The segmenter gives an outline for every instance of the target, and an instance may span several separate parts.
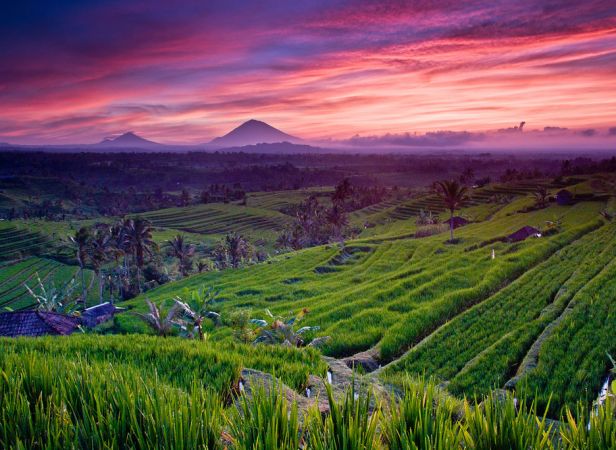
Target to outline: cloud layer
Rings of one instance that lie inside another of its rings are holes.
[[[437,141],[458,142],[476,139],[479,130],[502,129],[525,119],[536,128],[554,126],[574,129],[584,134],[604,135],[616,116],[616,3],[602,0],[489,1],[356,1],[316,0],[308,2],[250,1],[67,1],[58,0],[40,5],[26,1],[6,6],[0,18],[0,140],[21,143],[88,143],[130,129],[160,142],[201,143],[252,117],[267,121],[289,133],[303,137],[344,139],[357,134],[424,145]]]

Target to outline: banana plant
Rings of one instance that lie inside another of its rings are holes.
[[[270,321],[263,319],[251,319],[251,323],[257,326],[259,329],[257,337],[254,341],[254,344],[264,343],[265,344],[279,344],[296,347],[311,346],[315,347],[324,344],[330,337],[322,337],[314,339],[308,343],[305,341],[305,335],[310,332],[318,331],[321,328],[317,326],[304,326],[296,330],[295,327],[305,316],[309,311],[304,308],[295,316],[285,320],[280,316],[274,316],[269,309],[264,310]]]
[[[192,338],[197,335],[200,340],[205,340],[205,335],[203,331],[203,321],[207,318],[212,320],[216,325],[220,324],[221,315],[210,309],[212,304],[216,301],[220,293],[212,288],[206,289],[203,285],[200,289],[186,292],[183,297],[177,296],[174,300],[176,305],[180,308],[181,314],[181,328],[187,337]]]
[[[149,309],[147,314],[136,312],[135,314],[140,318],[158,335],[164,337],[169,336],[172,332],[174,326],[182,326],[177,320],[177,318],[182,311],[182,306],[176,302],[166,313],[166,315],[161,306],[157,305],[148,299],[145,299]]]
[[[36,309],[40,311],[48,312],[67,313],[73,313],[77,309],[77,305],[73,299],[73,293],[76,287],[74,278],[64,286],[57,287],[52,280],[45,286],[38,273],[36,273],[37,286],[33,289],[24,283],[24,286],[30,296],[37,302]]]

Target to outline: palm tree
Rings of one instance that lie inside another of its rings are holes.
[[[336,187],[335,191],[332,195],[332,200],[334,204],[343,204],[347,198],[351,196],[353,192],[353,189],[349,179],[345,177]]]
[[[453,242],[454,238],[454,212],[465,204],[468,200],[467,187],[461,185],[456,181],[445,181],[436,182],[437,193],[445,206],[450,212],[450,241]]]
[[[86,227],[81,227],[75,234],[74,236],[69,236],[69,241],[74,249],[75,250],[76,258],[80,268],[80,274],[82,289],[81,301],[85,309],[87,292],[85,280],[85,275],[84,271],[87,260],[89,256],[89,247],[91,239],[91,235],[90,230]]]
[[[334,238],[342,238],[342,229],[348,225],[348,219],[346,214],[342,207],[335,203],[327,212],[327,221],[332,225]]]
[[[142,291],[141,280],[141,271],[144,265],[146,256],[152,256],[154,250],[158,248],[157,244],[152,240],[152,233],[153,229],[150,222],[142,218],[139,217],[125,221],[127,228],[125,232],[126,236],[127,247],[132,251],[137,269],[137,282],[140,292]]]
[[[220,268],[224,268],[230,263],[231,267],[238,268],[242,262],[250,258],[253,250],[249,242],[241,235],[235,233],[231,233],[226,236],[219,244],[215,250],[215,258]]]
[[[101,223],[96,225],[94,228],[94,233],[91,238],[89,251],[92,264],[95,272],[99,280],[99,300],[101,304],[103,301],[103,295],[104,277],[102,269],[103,265],[108,261],[114,250],[114,244],[111,227],[109,225]]]
[[[173,257],[177,258],[179,262],[179,269],[182,276],[183,277],[187,276],[188,272],[193,264],[191,259],[195,253],[195,247],[185,241],[185,236],[178,234],[172,240],[167,241],[172,253]]]
[[[535,202],[537,207],[542,208],[546,206],[549,194],[548,190],[544,187],[540,187],[534,192]]]

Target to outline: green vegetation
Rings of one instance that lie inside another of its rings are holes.
[[[53,246],[53,243],[45,236],[35,231],[30,231],[21,227],[17,227],[9,222],[0,222],[0,261],[5,260],[15,260],[29,255],[40,254],[46,252],[49,246]]]
[[[512,396],[501,399],[487,396],[481,404],[452,401],[430,382],[406,379],[403,397],[392,402],[373,398],[368,391],[349,391],[339,400],[327,389],[329,414],[323,416],[314,406],[301,411],[274,387],[269,391],[257,387],[250,396],[230,402],[238,375],[239,362],[278,361],[301,353],[297,350],[268,347],[257,358],[251,358],[247,347],[195,346],[173,338],[74,336],[70,338],[27,340],[2,340],[3,351],[0,356],[0,445],[4,448],[120,448],[297,449],[301,443],[312,449],[489,449],[500,448],[523,449],[591,449],[612,448],[616,443],[615,419],[604,406],[592,417],[588,429],[585,415],[565,412],[564,423],[557,428],[537,416],[533,405],[516,404]],[[156,368],[150,363],[156,357]]]
[[[20,244],[43,254],[51,248],[50,232],[74,235],[73,256],[82,266],[89,305],[109,297],[103,281],[99,292],[90,288],[108,275],[120,274],[138,296],[120,304],[130,311],[116,315],[103,331],[119,335],[76,335],[59,339],[0,339],[0,446],[20,448],[79,447],[116,448],[118,435],[128,447],[277,448],[478,448],[602,448],[616,445],[613,405],[596,408],[593,404],[612,367],[608,354],[615,355],[616,303],[616,225],[605,212],[614,202],[589,188],[592,183],[582,179],[572,190],[577,197],[571,206],[559,206],[551,199],[561,182],[519,182],[464,190],[460,185],[440,187],[451,199],[445,203],[433,192],[417,191],[411,199],[398,198],[390,192],[385,200],[357,210],[344,181],[332,189],[247,194],[247,204],[209,204],[151,211],[144,214],[157,228],[139,219],[125,219],[122,227],[94,225],[82,236],[81,226],[49,225],[27,228],[27,221],[0,223],[0,242],[11,255],[0,269],[0,308],[29,309],[36,302],[23,285],[34,287],[37,279],[67,285],[73,280],[80,282],[80,267],[41,257],[20,258]],[[396,400],[377,397],[380,392],[327,389],[329,415],[290,399],[288,391],[253,387],[249,396],[237,400],[243,368],[262,371],[301,393],[332,364],[324,355],[352,363],[366,358],[377,372],[357,377],[400,394]],[[262,255],[291,224],[306,242],[267,258]],[[506,237],[528,225],[543,231],[543,235],[512,243]],[[328,205],[299,220],[308,195]],[[454,231],[440,222],[454,212],[470,221]],[[342,219],[326,230],[313,221],[336,210]],[[164,259],[178,266],[177,275],[168,276]],[[165,254],[154,251],[162,240],[170,241]],[[357,229],[356,238],[344,240],[346,227]],[[408,376],[428,376],[429,382]],[[361,190],[363,196],[379,191]]]
[[[0,309],[8,308],[15,310],[27,309],[35,306],[36,302],[28,293],[25,284],[38,293],[38,276],[45,286],[52,284],[58,288],[65,286],[73,279],[78,287],[72,292],[75,300],[80,297],[81,290],[80,286],[79,267],[67,265],[48,259],[32,257],[0,268]],[[84,274],[85,283],[89,286],[93,284],[95,277],[92,271],[86,270]],[[87,298],[87,302],[90,306],[98,301],[97,293],[90,291]]]
[[[262,208],[257,208],[232,204],[207,204],[202,205],[165,209],[146,213],[142,215],[158,227],[169,228],[195,233],[221,236],[233,232],[245,234],[252,240],[261,240],[273,243],[277,234],[289,220],[289,217],[279,212]]]
[[[614,249],[610,239],[615,227],[602,221],[599,212],[603,206],[601,202],[587,202],[568,207],[553,206],[520,214],[495,216],[488,221],[470,224],[457,230],[458,244],[446,244],[447,233],[416,240],[407,236],[369,237],[343,245],[323,246],[274,257],[266,263],[230,271],[198,275],[148,291],[147,297],[157,302],[168,301],[183,288],[195,289],[202,285],[214,286],[221,292],[217,310],[224,319],[236,310],[251,309],[253,318],[267,308],[274,314],[285,316],[305,306],[311,311],[304,319],[305,325],[321,327],[318,335],[332,337],[322,349],[325,354],[342,358],[375,347],[381,364],[394,360],[410,349],[410,353],[385,370],[386,379],[394,380],[406,372],[431,374],[451,383],[452,392],[462,395],[485,394],[495,387],[501,387],[515,374],[517,366],[544,329],[557,318],[580,289],[590,283],[597,272],[614,258]],[[495,241],[525,225],[541,226],[555,217],[561,218],[561,231],[550,236],[513,243]],[[553,415],[565,404],[573,406],[572,402],[555,401],[564,394],[565,386],[548,381],[541,391],[554,394]],[[607,370],[598,370],[586,381],[588,396],[584,398],[588,405]],[[119,316],[117,325],[122,331],[136,330],[133,318]],[[226,342],[232,336],[224,328],[212,331],[209,339]],[[129,301],[130,306],[143,309],[144,303],[142,297]],[[606,367],[606,356],[596,358],[597,368]],[[602,324],[595,333],[607,332],[607,324]],[[563,293],[554,298],[563,285]],[[491,259],[492,248],[497,257]]]

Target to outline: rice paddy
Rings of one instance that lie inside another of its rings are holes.
[[[329,364],[320,354],[350,362],[368,357],[380,368],[361,379],[407,390],[410,377],[429,377],[422,389],[443,391],[452,403],[425,419],[435,435],[447,436],[440,448],[494,448],[502,433],[490,444],[482,444],[481,424],[500,415],[503,425],[524,436],[536,416],[560,420],[564,425],[557,430],[544,423],[527,435],[526,448],[580,448],[566,442],[608,442],[615,437],[608,414],[589,419],[587,415],[610,369],[608,354],[616,354],[613,332],[616,327],[616,225],[599,215],[607,203],[593,198],[563,207],[553,202],[543,209],[530,209],[529,186],[517,185],[511,189],[509,203],[483,201],[501,191],[498,186],[489,187],[462,211],[476,220],[456,230],[456,243],[450,243],[446,232],[416,239],[413,207],[438,211],[430,196],[408,202],[389,201],[356,212],[352,220],[383,219],[381,224],[365,230],[358,239],[276,255],[262,264],[195,275],[160,286],[122,304],[131,311],[116,316],[111,330],[120,336],[73,336],[64,338],[2,340],[1,370],[5,377],[0,392],[18,399],[2,410],[7,424],[9,413],[24,420],[16,425],[21,445],[3,429],[2,444],[28,447],[24,437],[33,432],[25,405],[37,405],[40,420],[46,420],[60,444],[108,447],[111,433],[124,434],[134,447],[210,442],[210,449],[224,444],[227,433],[230,448],[242,448],[276,438],[245,434],[233,425],[260,415],[247,403],[240,419],[228,400],[238,394],[241,370],[248,367],[268,374],[302,394],[314,375],[323,377]],[[248,205],[204,205],[147,212],[163,237],[180,230],[210,239],[231,231],[271,240],[290,218],[279,211],[296,200],[288,194],[265,193],[249,197]],[[356,426],[361,448],[413,448],[408,442],[429,442],[408,432],[408,411],[359,405],[352,396],[340,408],[371,408],[375,422],[345,423],[341,415],[324,420],[312,411],[294,421],[292,412],[280,430],[281,448],[294,448],[293,430],[313,427],[309,448],[336,448],[335,428]],[[206,325],[207,341],[203,342],[141,335],[149,332],[132,312],[146,310],[145,299],[169,305],[175,296],[205,286],[220,292],[213,306],[223,317],[223,326]],[[253,346],[238,343],[225,319],[242,310],[251,318],[263,318],[266,310],[286,318],[307,307],[303,325],[320,327],[317,335],[331,338],[321,350]],[[31,257],[6,263],[0,270],[0,308],[22,309],[34,306],[23,286],[37,276],[67,283],[77,275],[77,268],[47,258]],[[525,409],[486,411],[464,404],[463,398],[492,399],[493,391],[505,388],[528,400]],[[38,366],[43,365],[65,371],[76,384],[91,376],[91,397],[78,398]],[[526,225],[543,229],[547,222],[559,222],[558,232],[510,243],[503,238]],[[162,420],[171,431],[166,436],[153,421],[131,416],[129,409],[138,404],[153,414],[171,415]],[[256,401],[273,414],[292,411],[294,407],[264,393]],[[604,420],[607,434],[590,438],[577,426],[587,420]],[[115,388],[93,375],[106,369],[122,388]],[[24,228],[3,225],[6,245]],[[409,392],[400,405],[426,411]],[[103,398],[118,398],[116,406],[96,411]],[[53,418],[61,404],[71,404],[62,422]],[[158,440],[129,431],[131,425],[150,431]],[[163,401],[184,411],[174,419]],[[211,408],[212,421],[193,408]],[[108,424],[95,433],[92,426],[99,419]],[[196,421],[196,426],[186,424],[186,436],[179,428],[184,421]],[[32,396],[34,392],[47,392],[38,403]],[[122,416],[114,430],[110,417]],[[63,393],[46,391],[50,383]],[[143,384],[126,381],[127,377],[143,380]],[[339,399],[330,399],[333,412]]]

